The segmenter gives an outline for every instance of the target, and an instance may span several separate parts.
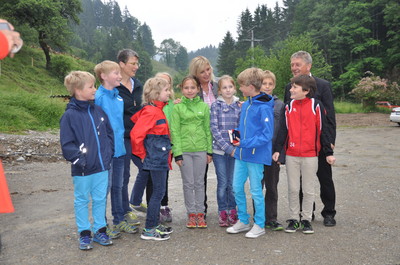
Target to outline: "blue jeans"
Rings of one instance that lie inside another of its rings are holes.
[[[159,220],[161,201],[165,193],[166,186],[166,182],[167,170],[162,171],[158,171],[152,170],[151,171],[143,170],[148,172],[146,173],[151,176],[153,185],[153,190],[148,206],[147,211],[145,229],[151,229],[155,227],[159,224]]]
[[[85,230],[91,230],[96,233],[101,228],[106,226],[105,216],[107,199],[108,177],[108,171],[103,171],[101,172],[84,176],[73,176],[74,194],[74,208],[77,228],[79,233]],[[92,228],[89,219],[89,210],[90,196],[92,200],[92,208],[93,226]]]
[[[140,158],[134,155],[132,155],[132,162],[133,160],[138,169],[138,174],[135,181],[131,194],[130,202],[132,205],[139,206],[142,201],[142,198],[150,177],[150,171],[142,169],[143,163],[142,163]]]
[[[232,186],[234,169],[235,163],[235,159],[228,154],[221,155],[213,153],[213,160],[216,172],[217,178],[217,196],[218,210],[221,211],[235,209],[236,205]]]
[[[110,173],[111,177],[111,209],[113,217],[113,224],[117,225],[124,220],[124,213],[122,199],[122,192],[124,177],[124,166],[125,156],[121,156],[117,158],[115,156],[112,161]]]
[[[264,168],[263,164],[251,163],[236,159],[235,163],[233,183],[233,188],[235,196],[236,203],[238,207],[238,217],[241,222],[245,224],[249,224],[249,218],[250,216],[247,211],[247,207],[245,189],[245,184],[248,177],[250,181],[250,190],[254,204],[255,209],[254,222],[261,227],[265,227],[265,203],[263,194],[261,181],[263,178],[263,172]]]
[[[124,143],[126,151],[124,166],[122,194],[122,202],[124,214],[132,210],[129,205],[130,201],[129,200],[128,188],[130,176],[130,171],[131,159],[138,168],[138,175],[141,173],[142,169],[142,163],[139,157],[136,156],[132,154],[131,142],[129,138],[124,138]],[[152,188],[151,181],[149,177],[149,182],[147,183],[146,190],[146,196],[147,202],[148,202],[151,196]],[[131,198],[131,202],[133,205],[132,200],[132,196]],[[141,200],[141,198],[139,203],[140,205]]]

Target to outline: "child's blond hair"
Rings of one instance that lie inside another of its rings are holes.
[[[87,83],[91,82],[95,83],[95,78],[91,73],[84,71],[71,71],[64,79],[64,84],[67,90],[70,94],[72,96],[74,96],[77,89],[82,90]]]
[[[119,65],[115,62],[108,60],[106,60],[100,63],[95,66],[94,71],[96,75],[96,76],[100,81],[102,85],[104,81],[101,76],[102,73],[107,74],[108,74],[112,71],[116,70],[120,70],[120,69]]]
[[[163,78],[158,77],[154,77],[149,79],[145,82],[143,89],[142,104],[148,104],[154,101],[159,99],[160,94],[162,90],[163,89],[168,86],[168,81]]]
[[[223,77],[222,75],[218,81],[218,92],[220,93],[221,91],[222,81],[226,80],[231,83],[232,83],[232,84],[236,90],[235,80],[234,82],[234,80],[231,76],[227,75],[223,75]]]
[[[170,85],[170,88],[169,88],[171,95],[170,93],[170,98],[173,99],[174,99],[174,94],[173,83],[173,79],[171,75],[169,73],[165,72],[159,72],[154,76],[160,78],[164,78],[164,76],[167,76],[169,80],[167,80]]]
[[[268,70],[266,70],[264,71],[264,75],[263,79],[268,79],[266,78],[272,79],[273,83],[276,84],[276,77],[274,73]]]
[[[253,67],[251,68],[246,69],[239,74],[237,78],[239,85],[250,86],[248,85],[253,85],[257,91],[259,91],[262,85],[262,84],[264,77],[264,72],[263,70],[258,68]]]

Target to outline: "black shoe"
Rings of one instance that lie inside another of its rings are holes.
[[[331,227],[336,225],[336,222],[333,216],[325,216],[324,219],[323,224],[328,227]]]
[[[297,228],[298,230],[300,226],[298,221],[293,219],[290,219],[286,221],[288,224],[288,225],[285,229],[284,231],[288,233],[292,233],[296,232]]]
[[[302,220],[301,223],[302,230],[304,234],[313,234],[314,232],[313,227],[312,229],[311,223],[307,220]]]

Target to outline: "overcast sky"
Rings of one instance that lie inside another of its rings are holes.
[[[230,31],[234,38],[237,39],[237,22],[240,16],[241,12],[248,8],[252,14],[258,5],[266,4],[268,8],[275,8],[276,1],[282,7],[282,0],[249,0],[245,1],[241,0],[207,0],[197,1],[179,0],[159,1],[143,0],[139,1],[131,0],[117,0],[122,12],[126,5],[131,15],[137,18],[142,24],[146,23],[151,28],[153,38],[157,48],[164,39],[171,38],[187,48],[188,52],[210,45],[218,46],[223,39],[227,31]]]

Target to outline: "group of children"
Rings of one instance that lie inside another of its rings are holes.
[[[132,153],[139,158],[153,184],[151,197],[147,206],[146,223],[141,235],[141,239],[162,240],[169,239],[173,229],[160,223],[161,202],[167,190],[168,175],[173,157],[181,172],[184,198],[187,215],[186,228],[207,228],[204,177],[208,163],[214,162],[217,178],[217,197],[220,227],[227,227],[227,232],[233,234],[245,232],[247,238],[256,238],[265,233],[265,227],[277,231],[284,228],[277,220],[277,191],[280,164],[284,163],[285,153],[289,187],[290,220],[285,232],[293,232],[300,228],[306,233],[313,233],[310,222],[314,198],[313,183],[316,173],[318,152],[322,147],[326,151],[328,163],[334,163],[333,152],[326,140],[328,132],[324,130],[325,116],[322,104],[311,97],[316,88],[315,82],[311,76],[301,76],[292,79],[291,102],[285,105],[272,94],[276,81],[273,73],[256,68],[248,68],[238,75],[237,80],[241,91],[247,100],[241,103],[235,95],[236,91],[234,79],[226,74],[220,78],[218,84],[218,96],[210,106],[199,97],[200,87],[198,81],[194,76],[186,76],[180,84],[182,99],[172,102],[172,78],[165,72],[147,80],[143,88],[142,109],[131,117],[134,126],[130,132]],[[112,238],[117,238],[121,232],[137,233],[137,226],[125,220],[122,205],[122,180],[121,165],[126,154],[124,143],[123,101],[116,88],[121,80],[119,64],[109,61],[105,61],[95,66],[95,72],[101,83],[96,93],[95,79],[90,73],[75,71],[65,77],[65,84],[72,97],[60,122],[60,139],[64,156],[71,164],[74,187],[76,223],[80,234],[80,250],[92,249],[92,241],[105,245],[112,245]],[[254,225],[250,225],[245,189],[247,178],[250,183],[250,191],[254,205]],[[106,214],[107,191],[111,191],[111,209],[114,225],[107,226]],[[304,196],[302,213],[299,206],[300,173]],[[93,227],[89,221],[89,202],[91,196],[92,202]],[[263,191],[264,183],[267,190],[264,198]],[[297,222],[301,215],[301,223]]]

